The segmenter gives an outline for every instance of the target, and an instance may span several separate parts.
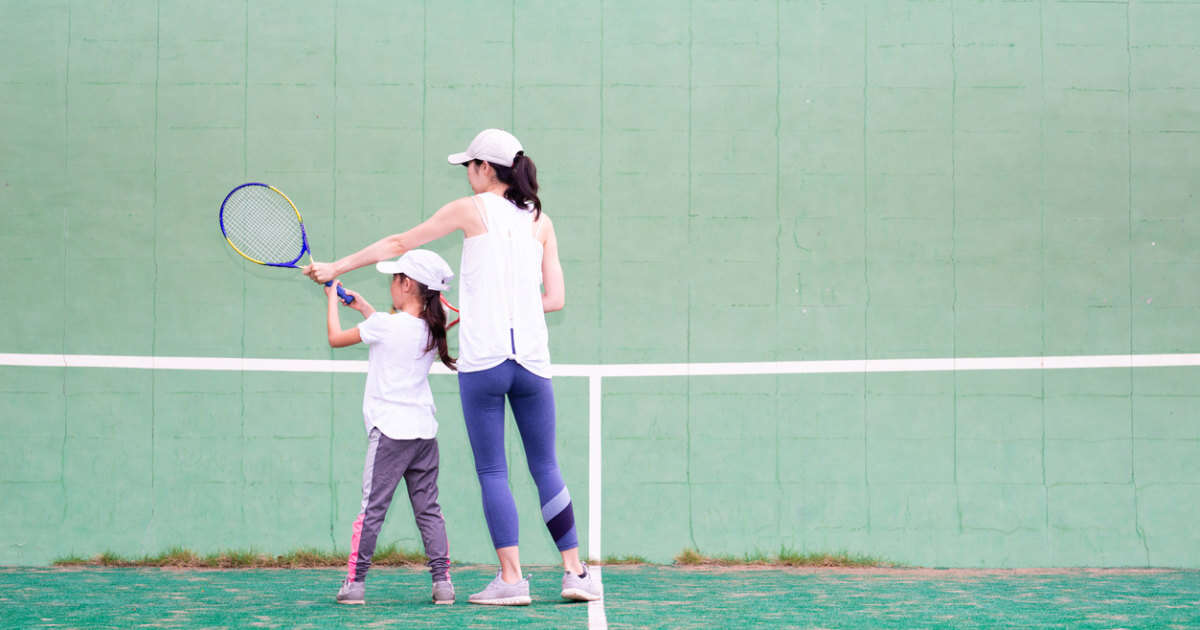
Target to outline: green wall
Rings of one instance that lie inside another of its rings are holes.
[[[328,259],[413,224],[468,190],[462,171],[443,162],[484,126],[512,128],[538,163],[546,207],[558,227],[569,306],[550,317],[555,362],[582,364],[1179,353],[1200,349],[1200,211],[1200,4],[1185,2],[779,1],[531,2],[0,1],[0,251],[4,251],[0,352],[362,359],[362,350],[330,351],[323,342],[323,296],[297,274],[249,267],[227,249],[216,228],[216,206],[241,181],[268,181],[289,193],[304,214],[318,259]],[[718,377],[624,377],[604,380],[603,552],[667,560],[687,545],[708,553],[847,549],[914,564],[966,566],[1125,565],[1200,566],[1194,506],[1200,503],[1200,370],[1183,368]],[[68,553],[148,553],[179,544],[193,549],[345,547],[358,504],[364,436],[358,411],[363,376],[0,367],[0,564],[41,564]],[[452,378],[434,377],[442,425],[442,498],[455,560],[487,561],[491,555]],[[587,381],[558,378],[559,445],[582,533],[587,517]],[[529,561],[554,560],[515,434],[508,446]],[[401,500],[380,539],[416,548],[420,541]],[[384,282],[367,270],[346,276],[347,285],[384,300]],[[432,245],[457,266],[459,242]]]

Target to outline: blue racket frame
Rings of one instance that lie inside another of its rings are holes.
[[[303,220],[297,208],[287,195],[275,187],[259,182],[249,182],[237,186],[228,193],[222,202],[219,213],[219,225],[223,236],[230,245],[238,254],[254,263],[266,266],[294,268],[302,268],[297,264],[307,252],[312,263],[312,253],[307,240],[307,235]],[[301,240],[302,248],[295,258],[288,262],[279,263],[262,261],[249,256],[240,250],[229,238],[224,225],[224,210],[229,199],[239,190],[250,186],[257,186],[269,189],[283,197],[289,204],[296,215],[301,233]],[[343,287],[339,284],[336,289],[339,297],[344,303],[348,305],[354,302],[355,298],[344,291]],[[324,282],[325,286],[332,286],[333,282]]]

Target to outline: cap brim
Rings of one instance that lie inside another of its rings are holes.
[[[402,273],[402,266],[396,261],[383,261],[377,263],[376,266],[377,271],[389,274]]]
[[[460,165],[472,160],[473,159],[467,152],[458,153],[452,154],[448,156],[448,163],[456,165]]]

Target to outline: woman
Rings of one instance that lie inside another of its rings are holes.
[[[535,165],[514,135],[495,128],[478,133],[465,152],[449,155],[448,162],[465,166],[474,195],[449,202],[427,220],[407,232],[392,235],[335,262],[311,264],[304,273],[323,284],[341,274],[398,255],[456,231],[464,232],[459,303],[461,309],[459,370],[460,398],[480,485],[485,516],[500,565],[499,575],[482,592],[470,595],[470,603],[498,605],[526,605],[531,602],[528,580],[523,578],[519,559],[517,510],[508,484],[503,439],[504,402],[507,397],[522,439],[531,474],[537,486],[544,520],[563,558],[562,598],[584,602],[600,598],[601,584],[580,560],[572,504],[558,465],[554,444],[555,414],[545,314],[564,306],[564,282],[553,224],[541,211]]]

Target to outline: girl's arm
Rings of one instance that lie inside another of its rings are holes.
[[[561,310],[565,304],[565,286],[563,273],[558,254],[556,235],[553,224],[548,216],[543,213],[541,220],[548,222],[543,231],[545,238],[543,245],[542,272],[544,291],[542,298],[544,312],[551,312]]]
[[[338,306],[341,301],[336,292],[336,287],[341,284],[336,282],[333,286],[324,288],[327,295],[327,332],[329,345],[335,348],[344,347],[356,344],[362,341],[359,329],[355,326],[345,330],[341,329]],[[346,289],[346,293],[354,297],[354,301],[348,306],[362,313],[365,319],[376,311],[359,293]]]
[[[456,230],[467,232],[473,225],[469,218],[474,217],[474,203],[469,196],[447,203],[428,219],[408,231],[383,238],[357,252],[330,263],[313,263],[303,268],[304,273],[318,283],[327,282],[344,273],[390,258],[399,256],[410,250],[442,237]],[[481,222],[476,218],[475,223]]]

